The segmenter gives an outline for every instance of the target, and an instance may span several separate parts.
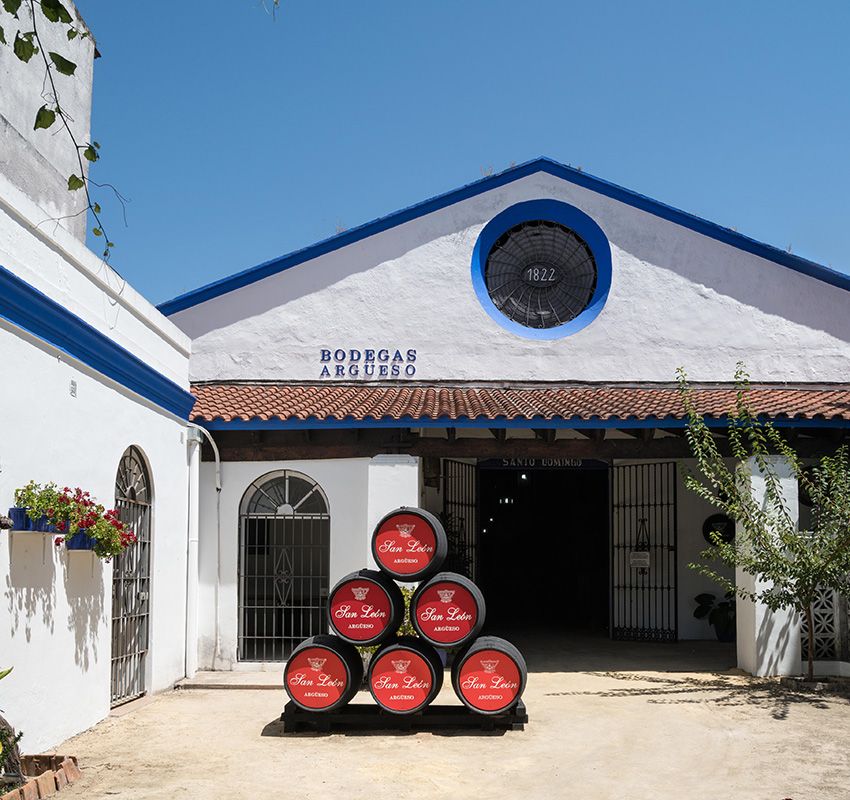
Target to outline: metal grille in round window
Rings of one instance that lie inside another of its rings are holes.
[[[576,318],[590,303],[596,289],[597,267],[590,249],[584,240],[573,231],[555,222],[539,220],[524,222],[508,230],[494,243],[486,261],[485,280],[488,293],[496,307],[509,318],[525,327],[542,329],[560,326]]]

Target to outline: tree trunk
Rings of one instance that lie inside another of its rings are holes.
[[[16,777],[22,775],[21,756],[16,740],[16,734],[14,728],[0,715],[0,736],[4,742],[3,751],[0,755],[0,773],[4,772]]]
[[[812,607],[810,602],[806,607],[807,634],[808,642],[808,658],[807,681],[813,681],[814,676],[815,634]]]

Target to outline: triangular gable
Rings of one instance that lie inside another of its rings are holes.
[[[540,157],[479,180],[338,234],[317,243],[211,283],[160,304],[158,308],[164,315],[170,315],[202,303],[397,226],[539,172],[546,173],[656,216],[708,237],[850,292],[850,276],[743,235],[735,231],[545,157]]]

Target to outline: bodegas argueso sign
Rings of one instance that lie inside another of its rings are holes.
[[[413,379],[416,374],[417,352],[415,348],[402,348],[385,347],[381,348],[320,348],[320,379]]]

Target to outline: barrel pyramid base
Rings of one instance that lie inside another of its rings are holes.
[[[475,713],[463,706],[451,705],[429,705],[419,712],[407,715],[391,714],[372,704],[352,703],[330,712],[312,712],[304,710],[291,701],[287,702],[281,717],[284,727],[284,733],[315,732],[395,730],[402,731],[437,731],[455,729],[486,731],[504,730],[521,731],[528,720],[528,712],[521,699],[514,707],[499,715],[484,715]]]

